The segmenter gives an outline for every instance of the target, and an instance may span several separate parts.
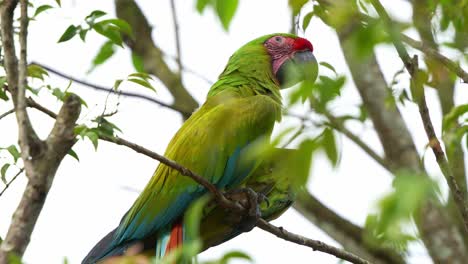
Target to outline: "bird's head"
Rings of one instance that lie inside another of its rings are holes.
[[[317,62],[313,53],[313,46],[309,40],[289,34],[272,34],[274,35],[266,36],[263,44],[271,58],[271,68],[274,75],[282,88],[286,88],[305,80],[314,82],[318,74],[318,67]]]
[[[216,95],[227,87],[235,87],[244,85],[247,82],[254,81],[260,84],[261,88],[273,94],[278,98],[280,97],[278,88],[286,88],[303,81],[309,81],[313,83],[317,77],[318,73],[318,67],[317,62],[313,54],[313,46],[308,40],[292,34],[278,33],[260,37],[249,42],[237,50],[230,58],[226,67],[215,84],[211,88],[208,96]]]

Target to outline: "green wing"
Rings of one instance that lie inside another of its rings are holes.
[[[240,182],[253,170],[253,163],[249,166],[239,166],[243,152],[252,144],[261,137],[270,135],[276,118],[279,114],[280,106],[268,96],[260,95],[245,97],[238,96],[234,93],[229,92],[210,97],[200,110],[195,113],[185,123],[169,144],[165,155],[202,176],[220,188],[224,188]],[[206,191],[191,179],[181,175],[175,170],[161,164],[144,190],[124,217],[116,231],[113,242],[114,247],[124,242],[141,239],[157,231],[181,217],[188,204]]]

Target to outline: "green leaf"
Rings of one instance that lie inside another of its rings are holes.
[[[386,244],[395,248],[405,250],[409,242],[416,238],[406,233],[404,228],[412,219],[414,214],[418,212],[422,205],[429,199],[436,199],[439,192],[436,183],[427,176],[414,174],[399,171],[393,183],[394,191],[381,199],[379,203],[379,211],[377,215],[372,217],[366,221],[366,228],[370,233],[372,240],[381,244]]]
[[[89,31],[88,29],[81,29],[79,32],[79,36],[82,41],[84,42],[86,38],[86,36]]]
[[[47,71],[45,69],[38,65],[34,64],[30,64],[27,68],[28,76],[42,80],[44,80],[44,76],[49,76]]]
[[[147,81],[143,79],[132,78],[128,78],[130,79],[127,79],[128,81],[138,84],[151,90],[155,92],[156,92],[156,89]]]
[[[113,89],[117,91],[119,87],[123,80],[122,79],[119,79],[115,80],[114,84]]]
[[[196,8],[199,13],[202,13],[205,8],[211,1],[212,0],[197,0],[196,4]]]
[[[98,144],[98,138],[99,138],[97,133],[95,131],[89,130],[83,135],[86,137],[91,141],[95,149],[96,150],[97,150]]]
[[[118,27],[111,25],[113,24],[100,22],[95,24],[92,27],[96,32],[106,37],[114,43],[122,47],[123,47],[122,43],[123,41]]]
[[[138,73],[133,73],[128,76],[131,77],[135,77],[140,78],[146,80],[153,80],[152,76],[147,73],[141,72],[136,72]]]
[[[94,58],[92,62],[92,66],[91,67],[88,71],[88,73],[92,71],[97,66],[102,64],[110,58],[115,54],[114,44],[112,41],[108,41],[103,44],[98,52]]]
[[[5,149],[7,149],[7,150],[12,156],[14,160],[14,163],[18,162],[17,161],[20,157],[20,153],[15,145],[11,145]]]
[[[227,253],[221,258],[222,259],[218,262],[221,264],[225,264],[229,263],[230,260],[235,259],[241,259],[246,260],[250,262],[252,262],[252,258],[250,256],[243,252],[239,251],[232,251]]]
[[[6,175],[7,170],[8,170],[11,165],[12,164],[7,163],[3,165],[0,170],[1,178],[2,182],[5,184],[7,184]]]
[[[143,59],[139,55],[134,52],[133,51],[131,55],[132,59],[132,63],[134,67],[137,72],[142,72],[146,71],[144,69]]]
[[[94,21],[98,18],[102,17],[102,16],[106,15],[106,12],[99,10],[93,10],[85,19],[86,23],[87,23],[92,27],[94,25]]]
[[[78,156],[76,152],[72,149],[70,149],[67,154],[71,156],[77,160],[78,162],[80,161]]]
[[[59,7],[61,7],[61,0],[55,0]]]
[[[193,203],[190,206],[188,210],[184,216],[184,225],[185,229],[184,230],[188,239],[189,240],[193,240],[198,238],[199,236],[199,230],[201,219],[202,219],[203,209],[210,199],[210,196],[206,195],[198,199]]]
[[[216,12],[219,18],[220,19],[224,29],[227,31],[238,6],[238,0],[216,0]]]
[[[52,9],[53,7],[49,5],[42,5],[38,7],[35,12],[33,16],[34,17],[38,16],[41,13],[49,9]]]
[[[0,79],[0,99],[5,100],[3,101],[8,101],[9,99],[4,88],[4,86],[6,82],[6,76],[1,76]]]
[[[338,163],[338,152],[334,133],[332,129],[328,128],[326,128],[323,133],[323,136],[322,141],[323,145],[326,155],[333,166],[334,167],[336,167]]]
[[[292,159],[291,166],[291,175],[296,175],[292,181],[292,185],[293,189],[298,190],[304,187],[307,182],[310,172],[312,162],[313,152],[317,149],[318,145],[316,140],[310,139],[305,139],[300,145],[297,151]]]
[[[293,12],[293,16],[295,16],[299,13],[302,8],[308,1],[309,0],[289,0],[289,5]]]
[[[337,72],[334,67],[330,64],[326,62],[323,61],[318,64],[334,72],[336,76],[337,74],[338,76]]]
[[[314,12],[312,11],[310,12],[306,15],[304,16],[303,21],[302,27],[304,31],[306,30],[309,25],[311,20],[314,15]]]
[[[52,92],[52,96],[53,94],[59,101],[63,101],[65,97],[65,93],[63,92],[58,88],[54,88]]]
[[[119,30],[121,32],[126,34],[131,37],[133,34],[131,26],[124,20],[120,19],[109,19],[98,22],[101,24],[112,24],[116,26]]]
[[[74,37],[77,33],[80,28],[73,25],[70,25],[65,31],[60,38],[58,42],[58,43],[67,41]]]
[[[451,125],[454,124],[457,122],[458,118],[462,116],[467,113],[468,113],[468,104],[464,104],[456,107],[452,108],[450,112],[448,113],[443,117],[442,130],[445,131],[449,128],[453,126]]]

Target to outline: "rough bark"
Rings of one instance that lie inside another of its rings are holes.
[[[403,119],[400,112],[396,106],[389,107],[386,103],[386,99],[391,93],[384,79],[374,53],[369,56],[364,58],[355,56],[355,52],[349,42],[345,35],[338,32],[342,50],[356,85],[370,116],[384,149],[387,159],[395,170],[408,170],[420,174],[423,170],[413,140]],[[427,201],[421,210],[418,225],[421,236],[431,256],[436,263],[456,263],[462,259],[468,258],[468,254],[464,249],[464,244],[460,234],[456,229],[452,220],[448,218],[444,209],[440,204],[432,201]],[[442,237],[445,243],[441,244]],[[452,260],[456,262],[448,262]]]
[[[1,23],[0,28],[4,53],[5,65],[9,90],[12,95],[18,126],[18,136],[21,154],[28,182],[20,202],[13,215],[11,223],[6,236],[0,247],[0,264],[10,263],[10,257],[15,256],[21,258],[30,240],[31,235],[44,203],[58,167],[65,156],[75,142],[75,136],[73,130],[81,108],[81,103],[78,97],[72,94],[65,99],[54,126],[47,139],[43,141],[38,138],[33,128],[26,109],[27,105],[27,100],[25,96],[27,71],[27,32],[28,20],[26,0],[21,0],[20,34],[19,32],[20,56],[19,63],[16,56],[13,35],[13,15],[18,1],[3,1],[0,9]]]
[[[447,115],[455,105],[454,102],[455,80],[450,72],[439,61],[428,56],[424,56],[424,60],[432,77],[431,82],[438,94],[443,115]],[[423,43],[428,46],[437,51],[438,47],[431,30],[431,21],[432,15],[429,9],[427,0],[415,0],[413,3],[414,7],[413,18],[414,25],[420,36]],[[465,155],[460,144],[453,145],[453,151],[447,153],[453,172],[455,179],[460,187],[464,200],[466,200],[467,192],[467,181],[465,171]],[[456,219],[458,228],[463,235],[464,243],[468,248],[468,233],[463,232],[464,228],[463,221],[459,214],[453,199],[449,198],[448,208],[451,216]],[[446,138],[444,142],[447,147],[450,143]]]

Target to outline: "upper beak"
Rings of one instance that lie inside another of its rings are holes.
[[[306,50],[304,51],[299,51],[294,54],[293,57],[285,61],[280,67],[277,72],[276,76],[282,88],[286,88],[294,85],[300,82],[305,81],[312,83],[315,82],[318,75],[318,64],[316,59],[311,50]]]

